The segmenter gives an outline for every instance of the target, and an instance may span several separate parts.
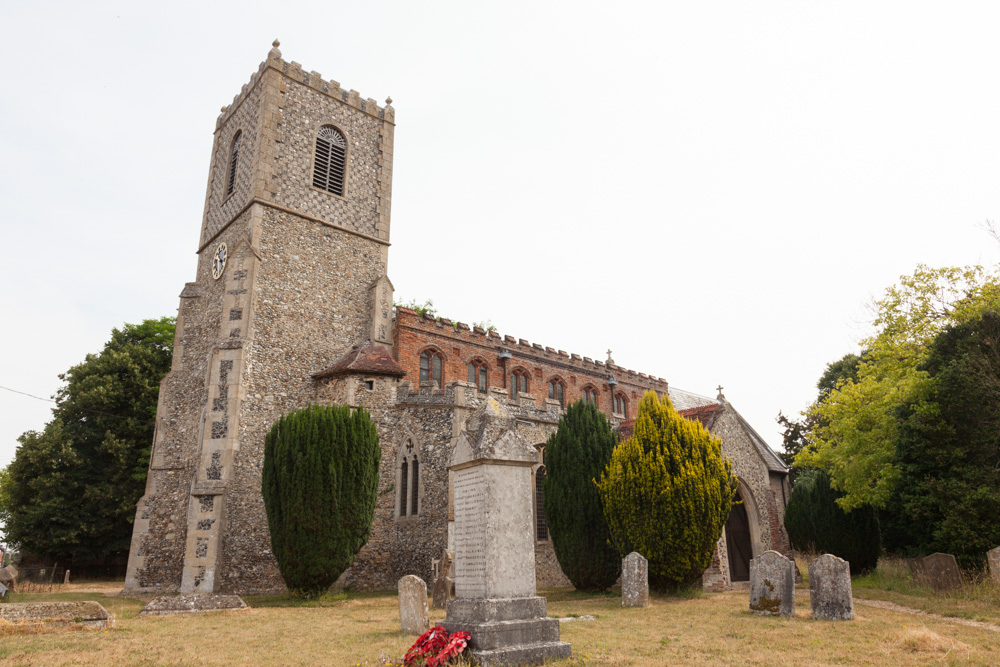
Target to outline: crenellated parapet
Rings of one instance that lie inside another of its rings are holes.
[[[342,88],[340,83],[334,80],[325,80],[319,72],[304,70],[301,64],[294,61],[287,61],[282,58],[278,40],[276,40],[267,57],[235,96],[230,104],[222,108],[216,122],[216,129],[220,127],[235,113],[239,106],[262,78],[267,69],[272,69],[318,92],[328,96],[352,107],[359,111],[394,125],[395,111],[391,104],[391,98],[387,98],[386,104],[382,107],[372,98],[362,99],[360,93],[352,89],[346,90]]]

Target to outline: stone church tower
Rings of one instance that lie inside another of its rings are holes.
[[[368,339],[392,349],[392,295],[386,272],[390,225],[394,108],[379,104],[282,58],[276,41],[265,62],[217,119],[198,254],[197,278],[181,292],[172,369],[161,385],[146,493],[138,504],[126,581],[126,590],[200,592],[256,589],[254,582],[273,582],[279,578],[268,550],[268,530],[260,491],[264,436],[272,423],[282,414],[314,401],[315,389],[309,375]]]

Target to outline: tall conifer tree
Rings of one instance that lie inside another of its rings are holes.
[[[570,405],[560,420],[558,430],[547,441],[545,453],[546,473],[543,492],[546,520],[556,556],[562,570],[578,590],[604,591],[614,584],[621,572],[621,561],[611,542],[607,524],[602,511],[599,492],[594,482],[609,461],[618,438],[605,416],[592,404],[579,401]]]
[[[357,553],[368,540],[374,515],[380,457],[377,431],[367,412],[360,408],[353,411],[347,406],[313,406],[282,416],[266,437],[262,487],[273,552],[288,589],[312,595],[325,591],[352,563]]]

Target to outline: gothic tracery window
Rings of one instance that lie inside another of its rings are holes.
[[[560,379],[553,379],[548,381],[548,397],[558,401],[561,407],[565,407],[564,400],[565,385]]]
[[[598,393],[596,389],[590,386],[588,386],[583,388],[583,400],[587,403],[591,403],[598,407]]]
[[[528,373],[522,369],[515,369],[510,374],[509,390],[511,398],[516,398],[521,393],[528,393]]]
[[[415,516],[419,514],[420,499],[419,495],[420,487],[420,466],[416,448],[411,438],[407,438],[400,451],[397,482],[398,493],[397,502],[397,517]]]
[[[477,389],[480,393],[486,393],[488,385],[488,372],[486,364],[482,360],[476,359],[468,364],[468,381],[476,385]]]
[[[316,139],[313,179],[313,186],[343,197],[346,169],[346,161],[347,143],[343,134],[337,129],[330,125],[324,125],[318,132]]]
[[[421,384],[427,382],[432,382],[439,388],[443,388],[443,359],[440,353],[433,350],[425,350],[420,354],[419,361],[419,381]]]
[[[614,396],[613,410],[613,414],[628,418],[628,401],[625,395],[619,393]]]
[[[544,463],[544,447],[539,452],[539,457],[540,465],[535,469],[534,500],[536,541],[547,541],[549,537],[544,506],[544,483],[546,471]]]

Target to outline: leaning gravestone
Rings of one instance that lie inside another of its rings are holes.
[[[401,578],[398,583],[398,593],[401,627],[402,633],[421,636],[429,627],[429,615],[426,585],[424,581],[415,575],[408,575]]]
[[[936,553],[923,558],[923,568],[927,579],[935,593],[941,593],[962,588],[962,581],[955,557],[950,554]]]
[[[987,552],[987,557],[991,576],[995,582],[1000,583],[1000,547],[997,547]]]
[[[531,468],[537,461],[537,452],[518,431],[514,417],[499,403],[491,397],[470,416],[454,450],[448,470],[453,473],[455,525],[455,599],[448,601],[445,628],[450,632],[464,631],[470,634],[469,647],[472,659],[482,666],[536,664],[571,656],[571,644],[560,641],[559,620],[547,617],[545,598],[536,596]]]
[[[760,615],[779,615],[789,617],[794,614],[794,579],[795,567],[792,561],[776,551],[768,551],[750,561],[750,611]]]
[[[647,607],[649,603],[648,572],[648,560],[636,552],[632,552],[623,559],[621,580],[622,590],[622,607]]]
[[[29,628],[33,627],[52,628],[74,628],[107,629],[113,627],[115,622],[114,617],[99,603],[91,601],[75,602],[15,603],[5,603],[0,606],[0,620],[5,621]]]
[[[450,575],[453,560],[453,556],[451,552],[445,550],[439,562],[439,574],[433,586],[433,590],[432,603],[435,608],[444,609],[450,596],[453,580]]]
[[[808,565],[812,618],[819,620],[853,620],[854,616],[849,562],[830,554],[824,554]]]

